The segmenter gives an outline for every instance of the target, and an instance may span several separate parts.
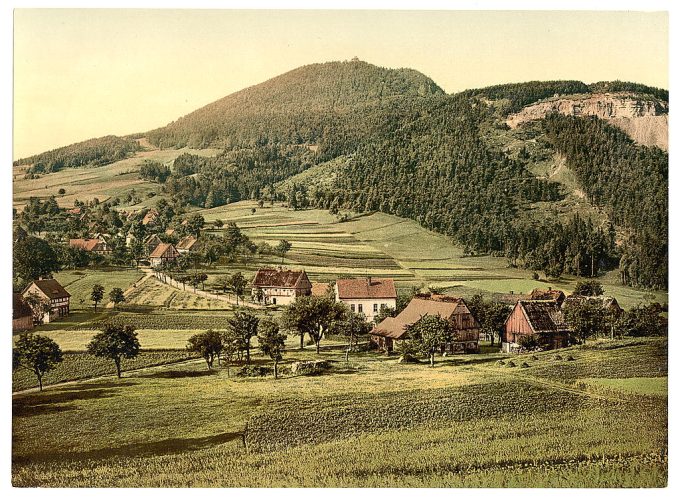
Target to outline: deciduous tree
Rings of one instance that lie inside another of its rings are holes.
[[[20,335],[14,346],[13,353],[13,370],[20,368],[24,368],[33,372],[37,376],[40,392],[43,388],[42,380],[44,375],[55,367],[63,358],[62,352],[59,346],[55,341],[48,337],[33,333],[27,333]]]
[[[270,318],[266,318],[260,321],[258,328],[258,341],[261,352],[271,358],[274,362],[274,377],[278,379],[278,364],[283,358],[283,349],[285,345],[286,334],[281,331],[277,322]]]
[[[102,358],[112,359],[115,365],[118,378],[121,378],[121,358],[132,359],[138,355],[140,348],[138,337],[134,327],[130,325],[124,325],[108,323],[101,331],[94,335],[87,347],[87,351],[94,356]]]

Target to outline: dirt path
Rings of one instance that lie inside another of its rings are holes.
[[[126,299],[143,283],[153,276],[153,269],[146,267],[141,267],[142,272],[146,275],[141,279],[136,282],[131,286],[127,288],[124,292],[124,296]],[[105,307],[107,308],[111,308],[115,307],[113,302],[108,302]]]
[[[266,309],[263,305],[245,301],[239,301],[238,303],[225,295],[220,295],[189,286],[188,289],[181,283],[162,273],[158,273],[154,274],[152,271],[152,275],[164,284],[170,286],[179,291],[188,292],[195,295],[203,297],[210,300],[215,300],[223,302],[227,304],[249,307],[255,309]]]

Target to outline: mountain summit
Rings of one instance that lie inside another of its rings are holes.
[[[444,91],[431,79],[419,72],[411,69],[387,69],[354,59],[350,61],[306,65],[261,83],[234,93],[199,109],[162,128],[153,131],[148,134],[149,141],[159,146],[187,146],[198,147],[248,143],[255,141],[316,142],[328,125],[331,117],[353,116],[355,122],[361,110],[398,98],[413,98],[445,95]]]

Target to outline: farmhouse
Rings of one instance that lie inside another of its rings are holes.
[[[369,277],[365,278],[345,279],[338,279],[335,286],[335,296],[336,302],[341,302],[349,306],[352,312],[363,313],[369,322],[373,322],[375,316],[379,313],[380,309],[387,308],[395,309],[397,296],[393,279],[376,279]]]
[[[110,246],[104,240],[97,238],[87,238],[83,239],[69,239],[69,247],[85,250],[84,251],[96,253],[102,255],[110,254],[112,250]]]
[[[160,243],[149,256],[151,267],[158,267],[167,264],[168,262],[172,262],[176,260],[179,254],[175,247],[170,243]]]
[[[161,244],[162,244],[162,240],[158,236],[158,235],[154,233],[144,239],[144,245],[146,248],[148,256]]]
[[[34,281],[23,290],[22,295],[25,300],[30,294],[35,294],[49,305],[47,312],[43,315],[42,319],[36,319],[34,314],[34,322],[47,323],[51,321],[68,315],[70,310],[70,295],[56,279],[39,279]]]
[[[289,270],[279,269],[263,268],[258,270],[252,284],[252,294],[253,298],[261,297],[263,304],[286,305],[291,304],[298,297],[311,295],[312,285],[307,276],[304,270]],[[260,296],[258,291],[262,291]]]
[[[195,251],[198,241],[196,237],[190,235],[181,239],[178,243],[176,247],[177,251],[181,254],[187,253],[191,251]]]
[[[518,350],[523,342],[533,339],[537,345],[549,349],[555,349],[567,346],[569,337],[570,331],[560,307],[552,300],[520,300],[516,305],[506,320],[504,329],[501,339],[503,352],[510,352]]]
[[[21,294],[17,293],[13,293],[13,314],[12,327],[13,331],[29,330],[34,327],[33,320],[33,313],[30,307],[26,302]]]
[[[159,212],[154,209],[150,209],[145,215],[142,220],[142,224],[144,225],[148,225],[154,223],[159,216]]]
[[[408,336],[407,329],[426,315],[438,315],[450,322],[453,334],[452,341],[443,345],[440,349],[441,352],[477,352],[479,348],[479,339],[480,325],[467,307],[463,299],[437,295],[419,295],[414,297],[405,309],[395,317],[386,318],[371,330],[371,340],[381,349],[389,352],[393,350],[395,344],[405,340]]]

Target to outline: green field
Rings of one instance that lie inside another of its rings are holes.
[[[322,356],[336,361],[330,370],[318,376],[297,377],[284,374],[281,379],[228,377],[225,368],[209,373],[201,362],[188,362],[161,369],[148,369],[121,379],[105,378],[13,396],[13,485],[22,486],[217,486],[508,487],[660,487],[667,483],[667,400],[663,395],[628,390],[627,394],[599,392],[561,378],[565,365],[571,364],[574,379],[608,379],[610,383],[663,374],[667,357],[666,340],[639,341],[606,341],[580,348],[540,353],[540,365],[530,357],[481,354],[440,358],[435,367],[396,364],[396,359],[369,353],[353,355],[347,364],[339,351],[325,350]],[[312,351],[288,351],[282,368],[295,359],[310,358]],[[605,361],[616,362],[611,366],[596,365]]]

